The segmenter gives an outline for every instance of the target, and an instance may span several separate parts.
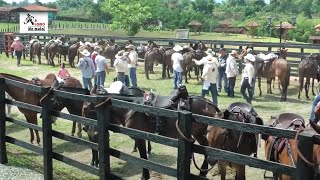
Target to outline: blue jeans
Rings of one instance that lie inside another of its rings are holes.
[[[125,73],[123,72],[117,72],[117,81],[121,81],[124,85],[125,83]]]
[[[82,77],[83,83],[83,87],[84,89],[88,89],[90,91],[92,88],[92,83],[91,78],[86,78]]]
[[[125,84],[128,88],[130,85],[129,75],[125,75]]]
[[[234,89],[236,81],[236,77],[229,77],[228,80],[228,96],[230,97],[234,97]]]
[[[129,73],[131,81],[133,87],[137,87],[137,81],[136,72],[136,68],[129,68]]]
[[[315,111],[314,113],[315,109],[315,108],[317,104],[320,100],[320,96],[319,93],[316,97],[315,95],[314,101],[313,101],[311,110],[310,115],[310,120],[316,123],[318,122],[318,118],[320,118],[315,116]]]
[[[178,85],[182,84],[182,72],[178,72],[174,70],[174,75],[173,73],[174,79],[174,89],[177,89],[178,87]]]
[[[101,86],[104,86],[106,76],[106,72],[104,71],[99,71],[101,72],[97,72],[96,75],[96,83],[99,90]]]
[[[252,81],[253,86],[252,89],[252,96],[254,96],[255,86],[256,81],[256,77],[254,77]]]
[[[15,53],[17,57],[17,65],[20,65],[20,63],[22,55],[22,51],[15,51]]]
[[[208,89],[209,90],[206,90],[202,89],[202,93],[201,96],[204,97],[205,97],[205,96],[210,90],[212,97],[212,101],[214,105],[218,106],[218,100],[217,98],[218,94],[216,84],[214,84],[210,83],[210,85]]]
[[[250,86],[248,78],[245,78],[242,83],[241,88],[241,93],[246,100],[247,102],[251,104],[253,97],[252,89],[254,89]],[[248,95],[246,94],[246,90],[248,90]]]
[[[224,89],[226,93],[227,91],[227,84],[228,86],[227,81],[227,77],[225,72],[225,68],[218,68],[218,90],[221,91],[222,87],[222,78],[224,82]]]

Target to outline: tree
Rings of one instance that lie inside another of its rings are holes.
[[[102,5],[101,10],[105,12],[109,12],[113,17],[112,22],[112,26],[111,24],[112,29],[124,29],[130,37],[138,33],[143,26],[144,22],[149,18],[151,17],[151,8],[148,6],[142,6],[139,2],[135,1],[130,1],[126,2],[115,0],[108,0],[107,2],[103,2]]]

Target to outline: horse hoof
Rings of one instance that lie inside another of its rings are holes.
[[[132,153],[137,152],[137,149],[134,149],[133,148]]]
[[[82,134],[80,133],[78,133],[77,136],[78,138],[82,138]]]
[[[208,176],[207,175],[207,173],[200,172],[199,175],[199,176],[204,177]]]
[[[147,159],[151,159],[151,153],[147,153]]]

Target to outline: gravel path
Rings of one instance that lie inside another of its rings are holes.
[[[4,165],[0,164],[0,180],[37,180],[42,180],[44,179],[43,175],[34,171],[28,169]]]

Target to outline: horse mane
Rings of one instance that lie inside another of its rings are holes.
[[[8,78],[13,80],[18,81],[25,83],[29,83],[30,81],[21,77],[16,76],[11,74],[1,73],[0,72],[0,77],[3,76],[4,78]]]

